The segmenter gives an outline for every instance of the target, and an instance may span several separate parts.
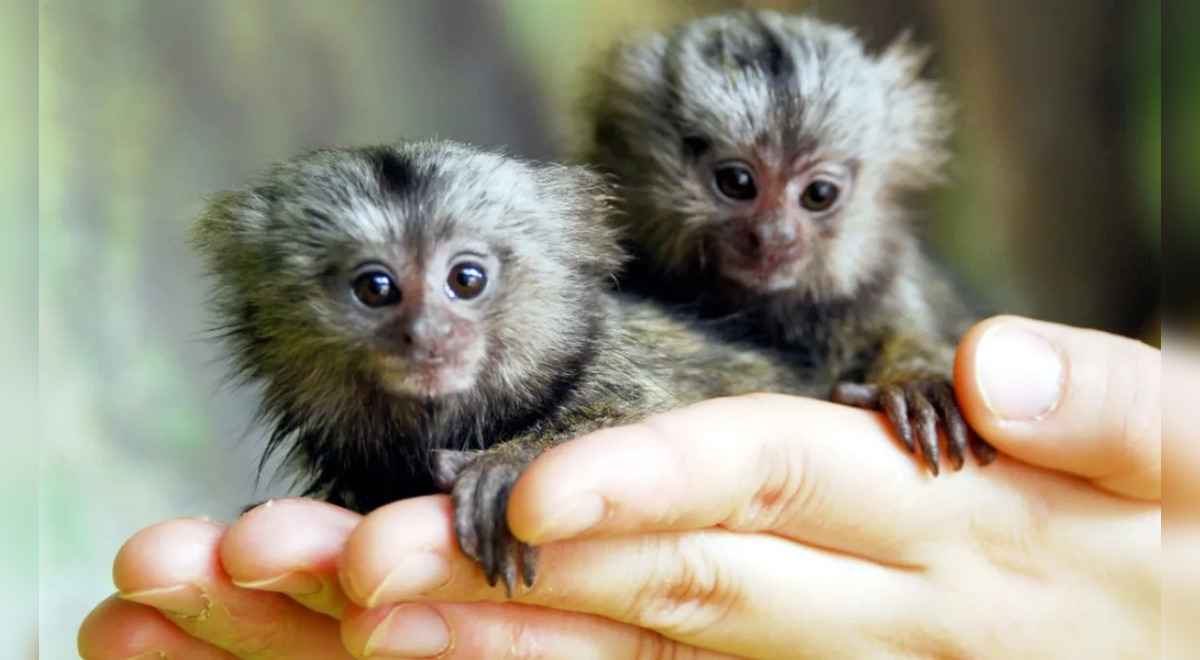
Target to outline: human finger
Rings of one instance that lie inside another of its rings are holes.
[[[1161,469],[1162,375],[1161,352],[1141,342],[1106,333],[1010,316],[999,316],[975,325],[961,341],[956,361],[957,394],[970,425],[1001,451],[1041,467],[1063,471],[1092,480],[1096,485],[1123,496],[1155,500],[1161,498]]]
[[[198,519],[176,519],[157,524],[139,532],[122,546],[114,562],[113,577],[122,599],[156,608],[176,625],[191,635],[242,658],[261,658],[332,659],[349,657],[340,642],[337,620],[313,611],[281,594],[240,588],[231,583],[219,560],[219,546],[226,527],[220,523]]]
[[[246,513],[229,527],[220,545],[221,564],[234,585],[244,588],[283,593],[309,608],[336,618],[340,616],[345,599],[337,579],[337,565],[344,541],[362,516],[337,506],[306,498],[289,498],[269,501]]]
[[[123,600],[114,595],[99,604],[85,619],[80,628],[77,639],[78,652],[83,660],[154,660],[165,657],[177,657],[198,660],[234,660],[231,654],[187,634],[154,608]]]
[[[602,430],[558,446],[532,463],[515,486],[509,500],[508,521],[516,537],[536,545],[585,534],[609,534],[718,527],[739,531],[767,531],[795,540],[880,561],[905,563],[907,548],[929,542],[962,507],[950,493],[958,488],[961,472],[933,479],[900,448],[883,415],[810,399],[768,393],[707,401],[661,414],[628,426]]]
[[[555,543],[542,547],[538,580],[531,588],[517,591],[517,602],[600,616],[656,631],[672,639],[731,654],[758,647],[767,657],[781,657],[798,638],[815,649],[873,649],[897,627],[915,622],[910,601],[896,595],[919,590],[921,571],[877,564],[823,549],[804,546],[771,534],[739,533],[717,529],[697,531],[608,537]],[[442,496],[406,500],[383,507],[364,518],[347,540],[340,569],[343,586],[350,601],[369,609],[402,602],[506,600],[502,587],[489,587],[480,568],[461,554],[455,544],[449,499]],[[879,637],[862,634],[863,622],[874,622]],[[796,622],[818,620],[823,624],[797,632]],[[753,563],[735,560],[754,556]],[[847,646],[846,638],[862,637]]]
[[[732,660],[734,656],[695,648],[666,638],[656,632],[601,617],[520,604],[479,602],[475,603],[409,603],[366,610],[350,605],[342,622],[342,634],[346,645],[356,657],[422,658],[435,656],[442,660],[474,660],[478,658],[568,658],[578,660],[622,658],[628,660]]]

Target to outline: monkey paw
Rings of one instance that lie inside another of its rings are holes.
[[[532,586],[536,575],[536,549],[514,539],[507,525],[506,514],[509,495],[518,478],[533,457],[517,451],[467,451],[437,450],[432,457],[434,480],[440,491],[452,494],[455,531],[458,545],[463,554],[481,565],[490,587],[503,578],[507,596],[512,599],[519,573],[526,587]]]
[[[945,432],[949,457],[954,470],[959,470],[963,466],[968,448],[980,465],[987,465],[995,459],[996,450],[979,436],[967,425],[958,406],[951,380],[943,376],[917,373],[895,376],[874,384],[844,382],[836,385],[830,399],[837,403],[883,411],[888,417],[908,451],[915,454],[918,445],[929,471],[936,476],[939,471],[940,453],[938,435],[939,421]]]

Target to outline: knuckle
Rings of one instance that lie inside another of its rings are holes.
[[[1051,564],[1047,559],[1047,545],[1054,513],[1049,501],[1040,493],[1032,492],[1004,498],[990,506],[978,508],[970,519],[970,529],[974,552],[996,570],[1034,582],[1045,582],[1052,578],[1047,569]]]
[[[648,539],[654,546],[651,551],[656,565],[649,578],[636,592],[624,619],[640,627],[660,632],[670,637],[691,637],[723,621],[741,605],[742,593],[727,562],[697,532],[686,536],[661,536]]]
[[[735,509],[722,524],[727,528],[742,531],[760,531],[766,529],[776,529],[801,512],[809,511],[821,501],[812,485],[816,480],[805,477],[805,470],[800,466],[809,465],[808,461],[798,460],[797,453],[802,451],[802,444],[764,443],[759,450],[757,484],[747,501]]]

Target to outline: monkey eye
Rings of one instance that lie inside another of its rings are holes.
[[[373,270],[359,276],[353,281],[352,286],[355,297],[366,306],[373,308],[379,308],[393,305],[399,302],[401,298],[400,289],[389,274],[380,270]]]
[[[487,276],[483,266],[473,262],[464,262],[453,266],[446,281],[446,292],[449,297],[464,300],[469,300],[477,297],[485,290],[487,283]]]
[[[830,209],[839,198],[840,190],[836,184],[825,180],[814,180],[804,190],[801,196],[801,205],[809,211],[820,212]]]
[[[717,169],[714,174],[714,181],[719,192],[727,198],[739,201],[746,201],[754,199],[757,193],[753,174],[750,169],[742,165],[726,165]]]

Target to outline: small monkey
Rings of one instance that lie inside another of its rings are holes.
[[[610,216],[622,231],[633,260],[624,277],[626,286],[670,303],[687,305],[702,317],[721,319],[730,335],[787,350],[838,383],[827,396],[841,403],[884,410],[910,453],[919,446],[928,469],[936,476],[939,468],[938,422],[945,428],[951,465],[959,470],[969,449],[984,466],[996,455],[963,421],[951,383],[956,342],[976,319],[923,254],[902,203],[904,195],[936,184],[947,157],[948,102],[935,84],[918,76],[927,56],[903,38],[873,56],[850,30],[813,19],[764,11],[740,11],[693,20],[664,33],[651,32],[619,42],[591,76],[585,103],[590,140],[583,157],[617,182],[617,213]]]
[[[395,500],[442,491],[452,493],[457,541],[464,554],[480,564],[491,586],[502,579],[510,597],[519,577],[532,586],[536,571],[536,553],[513,538],[506,524],[507,495],[525,467],[547,448],[598,428],[624,424],[686,403],[761,390],[813,395],[830,384],[816,385],[776,353],[715,340],[695,324],[684,324],[654,305],[613,294],[609,283],[622,259],[615,237],[601,217],[609,211],[607,188],[599,176],[582,167],[531,163],[448,141],[423,141],[381,146],[319,150],[277,165],[248,187],[214,196],[195,226],[194,240],[215,283],[213,304],[239,380],[262,387],[260,416],[272,426],[268,451],[283,449],[305,481],[304,493],[364,513]]]

